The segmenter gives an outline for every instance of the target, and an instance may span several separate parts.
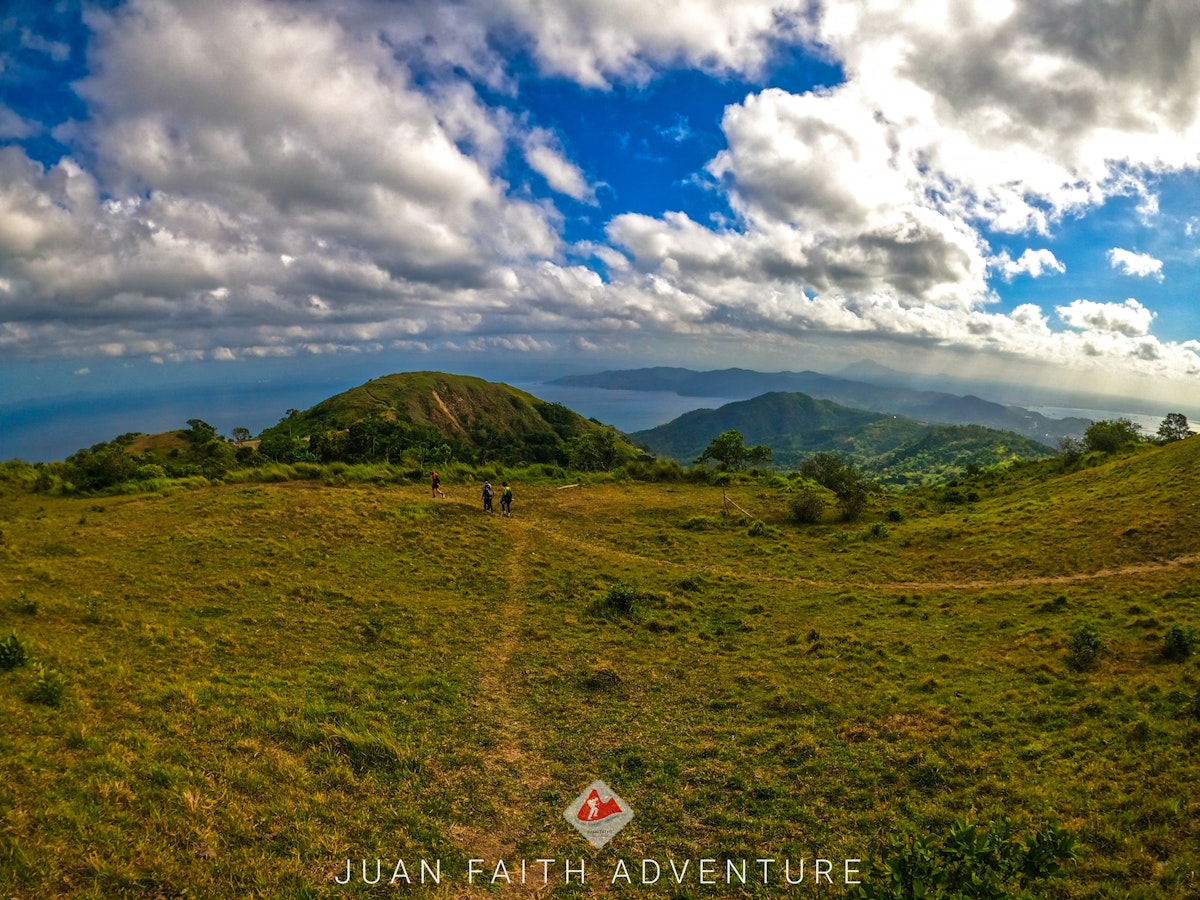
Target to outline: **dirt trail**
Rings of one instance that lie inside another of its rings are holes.
[[[518,518],[503,519],[496,513],[497,525],[502,525],[512,535],[512,544],[502,571],[506,585],[503,604],[494,612],[499,631],[488,650],[476,701],[478,715],[495,726],[498,745],[484,755],[484,768],[479,778],[480,786],[493,791],[498,816],[476,826],[458,825],[451,830],[454,838],[469,856],[484,859],[487,877],[480,878],[475,887],[455,891],[453,896],[462,898],[492,896],[487,888],[496,860],[520,860],[517,841],[531,832],[529,801],[550,786],[543,762],[525,748],[533,744],[531,728],[521,705],[520,689],[513,658],[518,646],[520,626],[526,610],[523,569],[528,563],[533,532],[531,524]],[[519,884],[519,871],[509,873],[514,883],[501,885],[506,895],[528,898],[547,897],[553,884]]]

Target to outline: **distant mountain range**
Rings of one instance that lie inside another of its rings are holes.
[[[926,483],[962,475],[971,464],[985,468],[1016,458],[1034,459],[1052,455],[1052,451],[1042,443],[1016,433],[974,425],[930,425],[905,417],[856,409],[796,392],[772,392],[748,400],[732,402],[715,410],[703,409],[689,412],[669,423],[629,435],[652,452],[690,465],[718,434],[734,428],[742,433],[747,445],[764,444],[772,448],[772,464],[786,467],[798,464],[803,457],[818,452],[837,452],[851,459],[868,474],[893,487]]]
[[[623,390],[673,392],[682,396],[749,398],[772,392],[798,392],[856,409],[908,417],[919,422],[958,425],[972,424],[1014,432],[1048,446],[1054,446],[1062,436],[1081,436],[1092,420],[1081,418],[1053,419],[1021,407],[1003,405],[974,396],[887,386],[842,378],[810,371],[765,373],[737,368],[704,372],[672,367],[653,367],[561,377],[550,384]]]

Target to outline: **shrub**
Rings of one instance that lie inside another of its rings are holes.
[[[24,646],[14,631],[8,638],[0,639],[0,670],[7,671],[25,664],[28,659],[28,655]]]
[[[1164,642],[1162,652],[1163,657],[1172,660],[1182,660],[1191,656],[1196,647],[1198,640],[1196,631],[1190,627],[1177,624],[1171,626],[1164,637]]]
[[[13,602],[13,607],[15,611],[24,615],[33,616],[38,613],[40,606],[39,602],[35,599],[27,598],[24,591],[20,591],[17,598]]]
[[[802,524],[814,524],[820,521],[826,507],[826,502],[816,491],[809,489],[804,489],[792,496],[788,501],[789,514],[792,521]]]
[[[1085,430],[1084,441],[1087,451],[1097,451],[1105,453],[1114,453],[1138,442],[1141,438],[1140,427],[1124,416],[1115,420],[1102,420],[1091,425]]]
[[[98,624],[103,621],[104,600],[101,597],[93,595],[88,597],[85,601],[85,612],[84,621],[93,624]]]
[[[39,663],[35,669],[35,679],[33,687],[28,696],[28,701],[52,707],[60,707],[65,691],[65,682],[63,676],[56,671],[47,669]]]
[[[596,600],[590,605],[589,610],[592,614],[605,618],[630,616],[634,613],[638,597],[637,591],[633,588],[622,583],[617,583],[611,587],[605,597]]]
[[[1187,718],[1196,721],[1200,721],[1200,692],[1199,692],[1180,710],[1180,717]]]
[[[380,620],[373,618],[368,618],[360,624],[359,630],[365,643],[371,644],[376,643],[381,637],[384,629],[384,625]]]
[[[875,522],[870,526],[869,533],[870,537],[878,539],[886,539],[889,534],[889,530],[886,524],[882,522]]]
[[[624,467],[624,472],[627,477],[635,480],[655,482],[679,482],[685,478],[685,473],[679,463],[673,460],[659,459],[647,460],[643,459],[629,462]]]
[[[908,900],[915,897],[978,900],[1006,897],[1034,897],[1032,887],[1038,882],[1063,875],[1062,862],[1075,859],[1075,838],[1053,822],[1021,839],[1012,837],[1012,825],[1002,820],[985,831],[975,824],[956,821],[944,837],[915,837],[894,834],[853,895],[863,900]]]
[[[755,520],[750,526],[747,533],[752,536],[760,536],[764,534],[766,529],[765,523],[761,520]]]
[[[1097,659],[1104,649],[1103,641],[1093,627],[1089,625],[1082,625],[1071,634],[1068,646],[1068,652],[1067,663],[1068,667],[1076,671],[1086,671],[1094,668]]]
[[[897,523],[902,522],[905,518],[902,512],[898,508],[893,508],[888,510],[885,516],[888,522]]]

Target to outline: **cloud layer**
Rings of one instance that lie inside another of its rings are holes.
[[[1155,313],[1139,302],[1073,299],[1048,312],[1029,302],[1004,310],[990,280],[1062,274],[1066,266],[1043,244],[1064,219],[1123,195],[1153,211],[1155,176],[1196,169],[1200,132],[1200,8],[1189,2],[1080,4],[1069,16],[1031,0],[902,3],[883,0],[607,2],[524,0],[412,2],[402,19],[382,0],[309,3],[131,0],[113,11],[89,13],[88,77],[76,85],[89,116],[55,129],[72,154],[46,170],[12,143],[42,128],[0,105],[0,222],[0,346],[5,354],[226,359],[399,346],[602,350],[632,335],[726,335],[788,341],[824,334],[880,335],[920,346],[961,348],[1076,367],[1094,365],[1175,378],[1200,372],[1200,345],[1154,337]],[[734,216],[700,222],[681,212],[609,214],[600,241],[570,245],[564,238],[564,202],[597,209],[600,178],[581,167],[552,128],[514,113],[523,87],[511,60],[526,54],[539,74],[597,89],[646,86],[676,67],[753,80],[795,46],[840,62],[846,82],[806,93],[762,88],[724,109],[724,145],[697,175]],[[1159,259],[1114,247],[1107,259],[1124,274],[1163,278]],[[66,48],[25,31],[25,48],[58,59]],[[1032,243],[1016,255],[990,247],[989,234]],[[514,157],[538,179],[512,179]]]

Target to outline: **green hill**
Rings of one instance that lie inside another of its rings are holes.
[[[686,462],[696,459],[719,433],[732,429],[740,431],[749,445],[764,444],[772,448],[772,463],[782,467],[796,465],[804,456],[819,452],[836,452],[846,455],[867,473],[890,485],[918,484],[961,474],[970,466],[988,467],[1015,458],[1037,459],[1052,455],[1045,445],[1016,433],[972,425],[953,426],[931,425],[908,418],[856,409],[799,393],[773,392],[748,400],[731,403],[716,409],[693,410],[667,424],[629,435],[655,453]]]
[[[260,435],[259,450],[272,457],[279,448],[306,441],[321,459],[358,458],[388,458],[413,446],[444,445],[454,458],[485,462],[579,464],[579,468],[606,468],[637,455],[637,450],[613,429],[583,417],[563,405],[547,402],[513,387],[473,377],[433,372],[414,372],[384,376],[324,400],[307,410],[293,412]]]

